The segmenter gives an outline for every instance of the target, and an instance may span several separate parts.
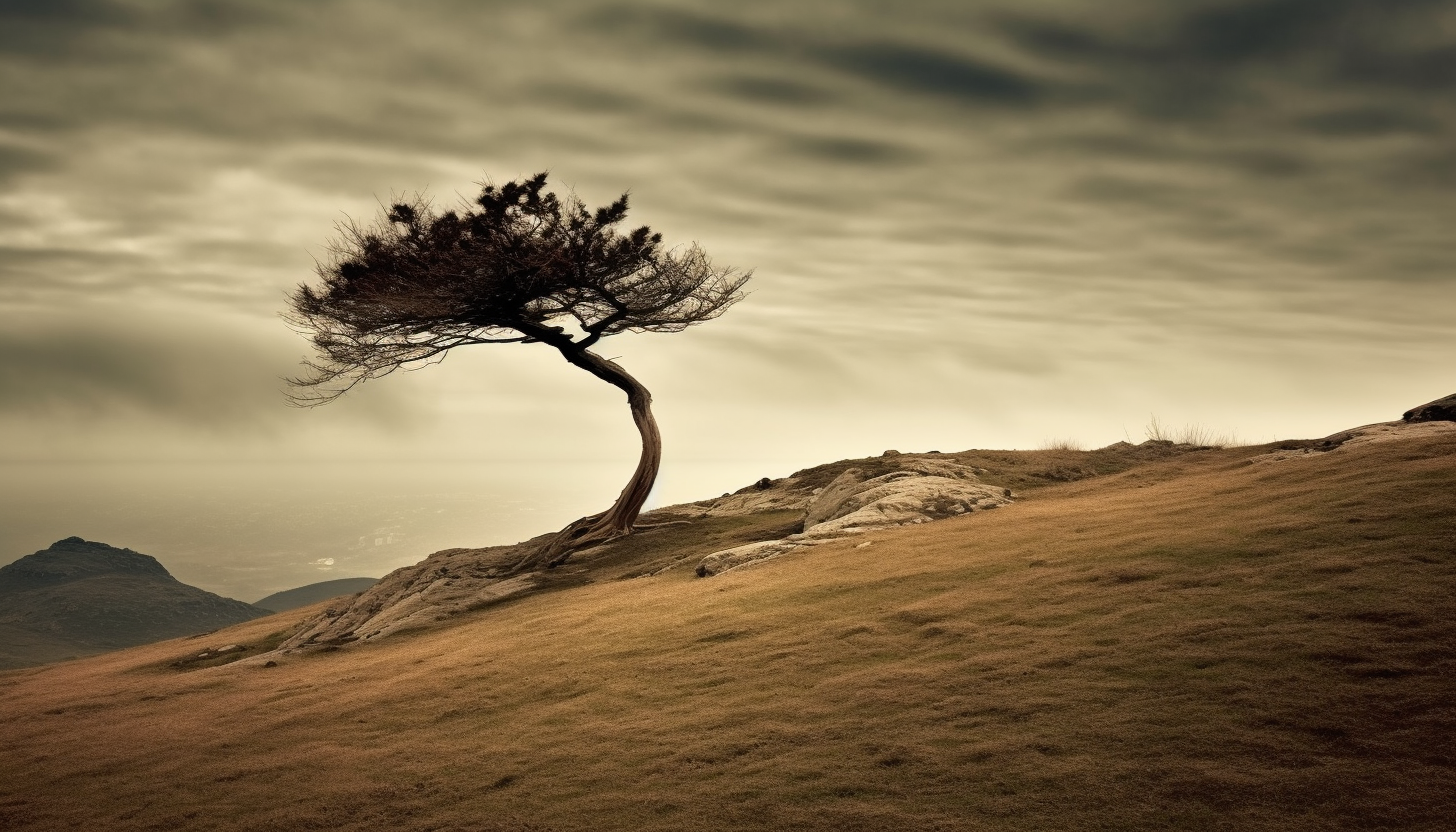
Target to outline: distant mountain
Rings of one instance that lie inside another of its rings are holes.
[[[345,578],[316,583],[272,594],[258,601],[252,605],[273,612],[279,612],[312,604],[335,597],[360,593],[377,583],[377,578]]]
[[[156,559],[133,551],[71,537],[0,568],[0,669],[41,664],[210,631],[270,614],[268,610],[210,593],[177,581]]]

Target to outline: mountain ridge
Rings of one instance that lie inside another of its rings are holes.
[[[366,590],[377,582],[378,578],[356,577],[317,582],[273,593],[257,601],[251,603],[255,606],[273,612],[282,612],[344,595],[352,595]]]
[[[49,547],[0,567],[0,595],[70,582],[89,576],[108,574],[144,576],[159,580],[176,580],[154,557],[138,553],[128,548],[120,548],[71,536],[55,542]]]
[[[62,539],[44,549],[0,567],[0,668],[28,666],[90,655],[208,631],[268,615],[269,611],[181,583],[155,557],[74,536]]]

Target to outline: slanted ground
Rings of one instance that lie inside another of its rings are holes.
[[[1200,449],[1165,441],[1135,446],[1124,443],[1074,457],[1055,452],[1025,453],[901,454],[893,450],[876,459],[852,460],[808,469],[778,480],[764,479],[723,497],[663,508],[642,516],[636,535],[575,552],[567,566],[521,572],[516,565],[533,559],[552,534],[514,545],[443,550],[386,576],[356,598],[331,606],[280,645],[283,653],[390,637],[403,631],[432,627],[451,617],[536,593],[549,592],[617,576],[613,570],[626,567],[630,576],[650,576],[688,563],[700,577],[716,574],[850,533],[929,521],[1010,503],[1012,489],[982,481],[979,474],[1032,487],[1122,470],[1137,464]],[[814,540],[795,539],[800,530]]]
[[[694,578],[690,556],[790,525],[793,517],[705,518],[643,534],[576,566],[568,585],[461,614],[428,628],[338,649],[208,667],[176,663],[230,644],[264,650],[320,610],[284,612],[208,636],[0,675],[0,828],[523,830],[837,829],[1196,830],[1449,829],[1456,801],[1456,433],[1447,429],[1307,454],[1314,442],[1268,448],[946,453],[988,470],[982,479],[1017,489],[1021,499],[1006,509],[843,539],[712,578]]]

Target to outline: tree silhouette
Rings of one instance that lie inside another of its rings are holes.
[[[363,381],[440,360],[453,348],[475,344],[541,343],[557,349],[566,361],[625,391],[643,448],[634,474],[611,509],[574,522],[519,562],[514,571],[561,564],[576,550],[630,533],[656,479],[661,457],[661,442],[648,389],[615,363],[590,351],[600,339],[624,332],[676,332],[717,317],[743,297],[741,289],[752,273],[715,268],[697,244],[674,250],[664,248],[660,235],[643,226],[624,234],[616,230],[627,214],[628,195],[592,212],[570,192],[565,199],[545,190],[547,173],[483,189],[472,207],[436,213],[422,195],[392,205],[374,225],[345,224],[331,246],[332,258],[317,267],[322,286],[301,285],[290,295],[285,320],[312,340],[318,354],[302,377],[290,380],[292,401],[304,407],[332,401]]]

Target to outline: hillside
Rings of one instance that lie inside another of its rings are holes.
[[[156,644],[66,664],[0,673],[0,825],[7,829],[679,830],[683,829],[1200,830],[1449,829],[1456,793],[1456,423],[1376,426],[1327,440],[1219,450],[1148,444],[1092,451],[943,453],[1017,496],[999,509],[836,539],[702,579],[693,566],[728,546],[786,537],[802,526],[802,509],[713,516],[714,501],[666,512],[688,520],[631,538],[526,593],[357,644],[341,640],[283,654],[273,648],[339,614],[321,605],[260,619],[202,638]],[[797,487],[825,489],[848,469],[890,463],[877,457],[794,474]]]
[[[0,568],[0,668],[21,667],[83,656],[214,630],[267,615],[267,611],[181,583],[151,556],[72,536]]]
[[[355,594],[366,590],[378,581],[374,578],[344,578],[314,583],[275,593],[257,601],[252,605],[270,612],[280,612],[314,604],[341,596]]]

